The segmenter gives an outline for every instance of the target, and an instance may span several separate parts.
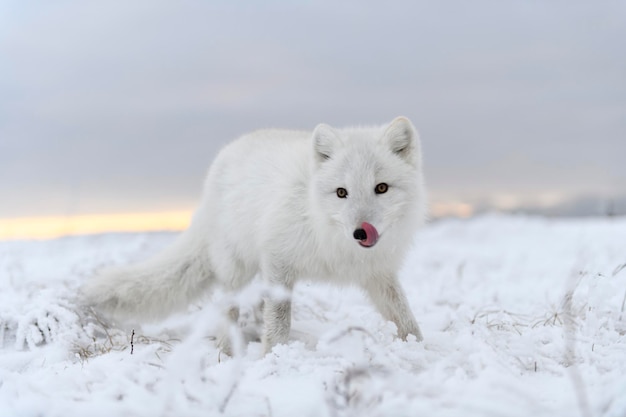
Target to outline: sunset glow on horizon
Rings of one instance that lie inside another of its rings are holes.
[[[0,219],[0,240],[39,239],[51,239],[68,236],[123,232],[180,231],[186,229],[189,225],[194,211],[188,210],[148,213],[99,214],[68,216],[55,216],[10,218]],[[474,207],[468,203],[454,203],[435,203],[431,205],[429,217],[433,219],[444,217],[468,218],[474,213]]]
[[[98,214],[93,215],[32,217],[26,218],[0,219],[0,240],[29,239],[49,239],[74,235],[83,235],[112,232],[138,232],[161,231],[179,231],[185,229],[190,223],[192,211],[180,211],[153,213]]]

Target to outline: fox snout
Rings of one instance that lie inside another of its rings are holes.
[[[377,229],[372,225],[366,222],[362,222],[361,228],[356,229],[353,234],[354,239],[358,241],[361,246],[368,248],[373,246],[377,243],[379,236]]]

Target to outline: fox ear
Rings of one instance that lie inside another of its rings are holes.
[[[389,125],[385,131],[383,139],[388,145],[392,152],[408,162],[412,164],[416,152],[418,152],[418,135],[410,120],[404,117],[396,117]]]
[[[321,163],[331,158],[336,147],[340,142],[340,140],[333,128],[325,124],[319,124],[315,129],[313,133],[313,139],[314,155],[316,162]]]

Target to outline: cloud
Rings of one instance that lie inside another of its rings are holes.
[[[549,3],[504,4],[483,0],[476,2],[398,2],[395,7],[379,2],[262,2],[87,2],[65,2],[35,7],[25,3],[6,2],[0,18],[0,194],[13,203],[0,206],[0,218],[37,210],[45,214],[136,208],[194,202],[205,169],[220,146],[240,134],[261,127],[313,128],[319,121],[340,125],[383,123],[400,114],[410,116],[422,134],[429,185],[435,199],[447,199],[450,194],[477,201],[506,190],[523,198],[533,192],[575,195],[599,190],[608,195],[625,186],[626,121],[626,60],[620,40],[626,37],[626,30],[620,19],[621,4]]]

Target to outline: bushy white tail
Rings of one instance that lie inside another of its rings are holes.
[[[204,293],[214,280],[204,242],[187,229],[173,245],[156,257],[141,263],[125,267],[107,269],[89,281],[82,289],[83,295],[87,303],[115,318],[131,318],[139,320],[155,320],[164,317],[173,311],[185,308],[195,299]]]

